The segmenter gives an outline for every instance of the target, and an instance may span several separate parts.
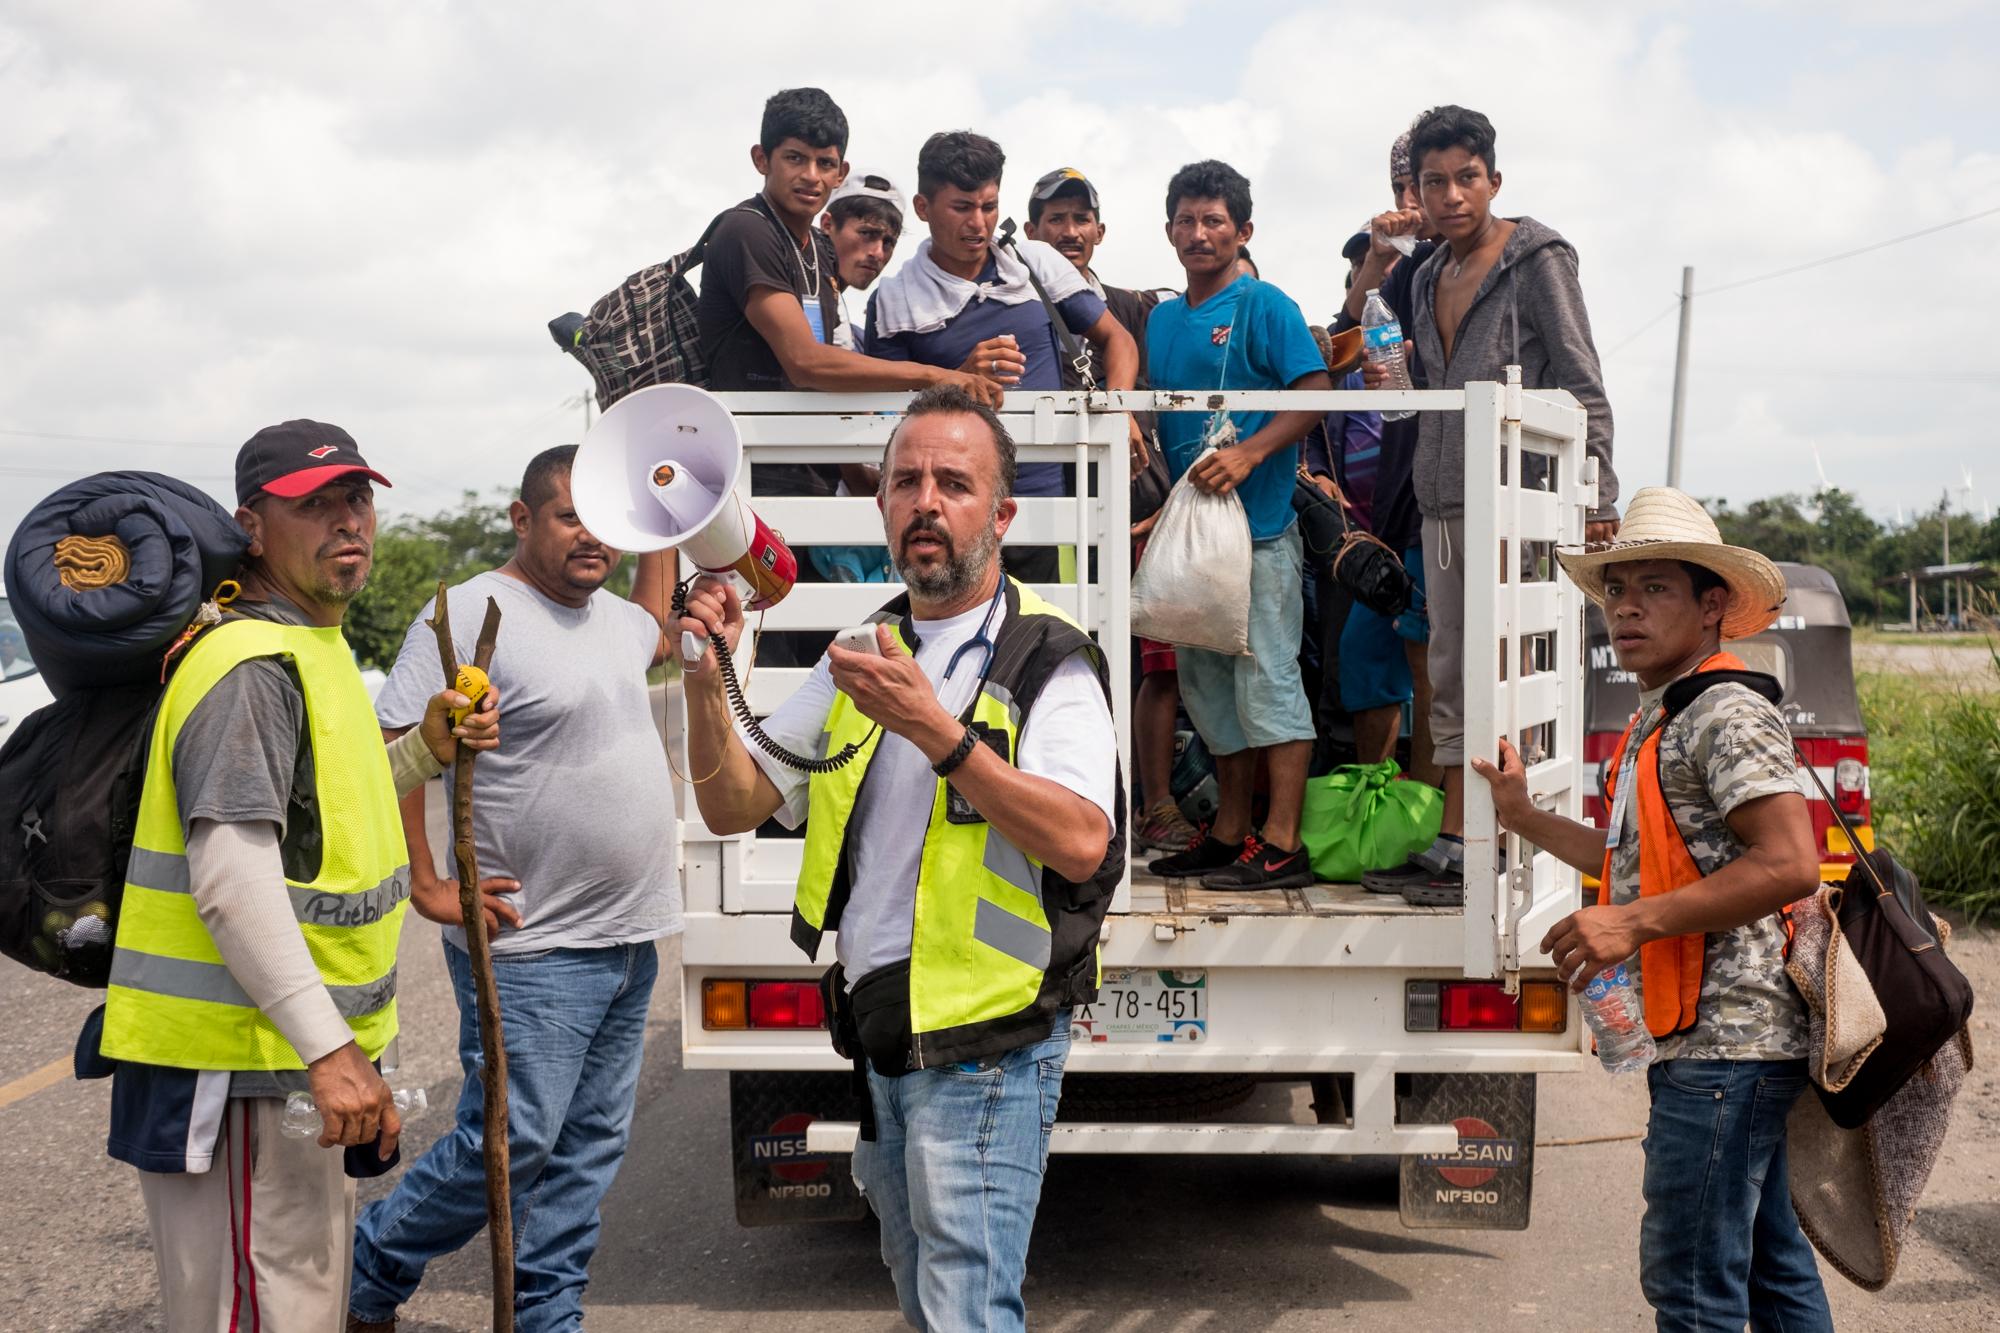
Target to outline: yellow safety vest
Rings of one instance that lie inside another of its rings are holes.
[[[364,1052],[376,1059],[397,1031],[395,955],[409,891],[407,857],[393,780],[373,709],[341,629],[291,626],[251,619],[228,620],[195,641],[165,688],[152,734],[107,994],[102,1051],[112,1059],[201,1070],[274,1070],[303,1068],[299,1054],[248,998],[224,964],[193,900],[172,764],[176,739],[198,703],[233,668],[252,658],[289,658],[302,688],[323,841],[319,874],[310,881],[285,880],[293,912],[322,978]]]
[[[927,793],[931,811],[916,884],[909,981],[913,1068],[984,1058],[1046,1038],[1057,1014],[1095,997],[1099,975],[1096,941],[1109,898],[1120,879],[1125,857],[1122,778],[1115,808],[1121,812],[1108,853],[1096,876],[1082,885],[1070,882],[1028,856],[985,822],[952,823],[947,817],[948,783],[936,779]],[[821,739],[822,755],[859,743],[855,759],[835,772],[811,775],[809,816],[793,915],[792,938],[811,959],[825,930],[835,929],[848,895],[847,839],[853,807],[882,737],[848,696],[837,691]],[[1054,670],[1073,653],[1086,652],[1108,694],[1104,657],[1084,632],[1038,595],[1008,580],[1006,617],[996,638],[994,664],[972,707],[972,722],[1004,738],[1003,756],[1016,763],[1023,720]],[[910,652],[914,636],[903,597],[871,619],[897,626],[898,641]]]

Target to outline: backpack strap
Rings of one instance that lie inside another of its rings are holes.
[[[1081,381],[1086,392],[1095,391],[1098,386],[1092,370],[1090,358],[1067,326],[1030,264],[1021,256],[1014,238],[1015,225],[1011,217],[1001,224],[995,241],[1009,252],[1023,266],[1052,326],[1063,354]]]
[[[1668,686],[1663,698],[1664,714],[1662,726],[1683,711],[1708,689],[1722,684],[1739,684],[1762,696],[1775,705],[1782,700],[1783,688],[1772,675],[1746,670],[1725,670],[1699,671],[1675,681]]]

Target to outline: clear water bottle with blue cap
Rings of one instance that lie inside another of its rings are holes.
[[[1364,356],[1367,362],[1388,368],[1388,380],[1380,389],[1407,390],[1413,388],[1408,372],[1404,334],[1396,317],[1381,297],[1378,289],[1370,289],[1367,295],[1361,322],[1364,335]],[[1414,415],[1413,410],[1383,411],[1380,418],[1386,422],[1406,419]]]
[[[1599,1059],[1607,1071],[1615,1074],[1645,1071],[1654,1059],[1656,1044],[1644,1021],[1643,1007],[1624,961],[1603,970],[1589,982],[1581,997],[1582,1012],[1594,1035]]]

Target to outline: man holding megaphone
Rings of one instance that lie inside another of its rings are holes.
[[[825,980],[836,1050],[867,1067],[873,1117],[855,1154],[855,1176],[882,1223],[883,1249],[906,1318],[917,1328],[1023,1329],[1022,1277],[1069,1040],[1070,1007],[1095,997],[1097,934],[1125,858],[1124,800],[1104,656],[1079,626],[1000,570],[999,547],[1014,515],[1015,445],[993,410],[957,386],[917,394],[886,448],[878,497],[888,548],[908,591],[871,618],[870,633],[842,635],[802,688],[762,724],[777,748],[852,760],[809,775],[747,744],[731,722],[718,654],[704,654],[686,675],[690,759],[702,818],[716,833],[746,832],[772,816],[807,829],[791,938],[813,958],[826,931],[836,931],[837,963]],[[736,648],[745,620],[734,583],[703,577],[688,594],[683,631]]]

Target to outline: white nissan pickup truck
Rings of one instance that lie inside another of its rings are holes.
[[[1388,1155],[1401,1157],[1401,1215],[1407,1226],[1520,1229],[1530,1221],[1537,1074],[1579,1069],[1588,1058],[1578,1013],[1537,944],[1549,926],[1581,901],[1578,873],[1498,829],[1484,782],[1466,782],[1466,894],[1463,908],[1418,907],[1344,883],[1280,892],[1220,893],[1146,876],[1141,857],[1115,895],[1101,933],[1104,986],[1096,1003],[1077,1009],[1054,1153]],[[1130,774],[1129,492],[1124,412],[1232,409],[1397,410],[1461,414],[1466,444],[1466,736],[1469,753],[1495,754],[1501,735],[1520,739],[1538,802],[1578,818],[1586,795],[1582,595],[1556,571],[1554,546],[1581,542],[1597,479],[1583,448],[1585,414],[1565,392],[1523,392],[1511,370],[1508,383],[1475,383],[1460,391],[1261,393],[1009,393],[1004,414],[1023,460],[1073,465],[1077,496],[1023,499],[1007,542],[1075,547],[1076,580],[1036,588],[1099,640],[1109,661],[1125,773]],[[746,1225],[859,1217],[865,1208],[847,1169],[859,1118],[850,1068],[831,1051],[815,982],[832,955],[807,961],[787,936],[801,841],[788,835],[719,836],[704,828],[690,791],[680,792],[685,893],[683,1061],[688,1068],[728,1070],[738,1219]],[[737,420],[750,462],[879,462],[900,395],[719,394]],[[794,547],[865,542],[881,532],[872,497],[787,498],[751,496],[757,512]],[[887,584],[803,584],[769,612],[762,628],[835,631],[859,624],[899,590]],[[803,682],[803,669],[755,669],[747,694],[762,715]],[[1310,1087],[1310,1110],[1280,1120],[1257,1108],[1308,1101],[1251,1096],[1270,1082]]]

